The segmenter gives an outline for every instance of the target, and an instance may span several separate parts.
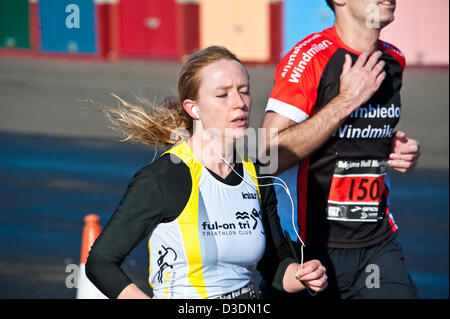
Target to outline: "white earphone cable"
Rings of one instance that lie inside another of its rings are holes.
[[[260,187],[267,186],[279,186],[283,188],[286,192],[290,200],[291,206],[292,225],[295,233],[297,237],[301,243],[301,248],[300,269],[297,271],[296,276],[298,278],[299,273],[303,268],[304,256],[303,249],[305,245],[303,241],[297,231],[295,224],[295,220],[294,216],[295,212],[294,207],[294,203],[288,187],[286,183],[281,178],[274,176],[262,176],[260,177],[252,175],[243,161],[243,165],[244,165],[248,174],[254,178],[258,179],[269,178],[275,179],[281,181],[282,184],[278,183],[273,183],[269,184],[259,185]],[[239,174],[232,166],[229,162],[218,153],[216,151],[216,155],[225,163],[230,167],[233,172],[237,175],[248,185],[256,189],[255,185],[252,184],[246,181],[244,177]],[[199,121],[201,121],[200,117],[198,113],[197,108],[193,108],[193,113],[197,116]],[[312,293],[309,287],[302,283],[306,288],[309,293],[314,296],[317,293]]]
[[[273,183],[269,184],[259,185],[260,187],[267,186],[281,186],[286,192],[290,200],[291,204],[292,212],[291,217],[292,215],[292,224],[294,231],[301,243],[301,252],[300,269],[297,271],[296,276],[298,279],[299,273],[303,268],[304,258],[303,248],[306,246],[302,240],[296,229],[294,219],[294,205],[292,197],[290,193],[289,189],[286,184],[281,178],[274,176],[264,176],[258,177],[251,174],[243,160],[243,165],[244,165],[248,174],[253,177],[257,179],[269,178],[273,178],[281,181],[283,184],[277,183]],[[254,185],[246,181],[244,177],[239,174],[232,166],[229,162],[224,159],[221,155],[216,152],[216,155],[220,158],[231,168],[233,172],[241,178],[245,183],[254,188]],[[310,288],[302,282],[305,286],[309,294],[314,296],[318,293],[315,292],[311,292]]]

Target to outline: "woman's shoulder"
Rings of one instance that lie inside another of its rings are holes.
[[[153,176],[157,178],[162,178],[169,177],[174,175],[190,173],[188,167],[182,162],[175,162],[169,154],[164,154],[150,163],[146,164],[135,173],[135,177]]]
[[[190,172],[188,167],[182,162],[176,162],[171,158],[170,154],[164,154],[150,163],[144,166],[133,175],[132,183],[137,182],[143,184],[152,184],[153,187],[157,186],[161,192],[167,194],[168,192],[177,191],[182,193],[189,192],[192,186],[192,180],[190,177]]]

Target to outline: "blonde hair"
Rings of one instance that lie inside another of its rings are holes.
[[[139,104],[133,104],[126,101],[115,94],[109,94],[118,100],[118,104],[114,107],[97,103],[115,127],[125,135],[124,141],[132,141],[157,147],[163,145],[173,145],[192,135],[193,125],[193,118],[183,109],[183,101],[187,99],[196,100],[198,97],[198,91],[201,84],[200,70],[211,63],[224,59],[238,61],[242,66],[242,62],[232,53],[224,47],[218,46],[212,46],[196,52],[189,57],[183,65],[178,77],[178,97],[165,97],[160,104],[156,104],[143,97],[138,97]]]

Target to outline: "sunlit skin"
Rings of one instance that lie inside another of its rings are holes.
[[[395,0],[384,1],[378,0],[334,0],[336,20],[335,23],[336,30],[340,37],[346,45],[360,52],[367,51],[373,52],[377,49],[378,41],[381,29],[390,24],[394,19],[394,15],[396,4]],[[377,20],[375,24],[373,19]]]
[[[346,56],[341,77],[341,87],[340,94],[333,99],[314,116],[299,124],[283,116],[273,112],[267,112],[262,126],[267,129],[274,128],[278,130],[278,146],[280,146],[278,155],[278,173],[282,172],[307,157],[322,144],[336,131],[351,112],[363,103],[377,91],[385,76],[383,60],[376,62],[381,56],[381,51],[377,53],[381,29],[390,24],[394,19],[396,0],[385,1],[377,0],[333,0],[336,20],[334,25],[339,36],[346,46],[361,53],[359,59],[353,65],[349,55]],[[403,173],[410,171],[415,168],[421,155],[419,142],[406,136],[405,132],[397,131],[392,138],[391,151],[387,164],[393,169]],[[368,22],[377,13],[378,25]],[[270,140],[267,138],[265,152],[270,151]]]
[[[234,166],[229,151],[233,152],[233,147],[237,140],[244,137],[249,124],[249,118],[251,107],[251,100],[248,74],[242,65],[236,61],[228,60],[219,60],[208,65],[200,70],[200,85],[196,100],[187,99],[183,102],[183,106],[186,111],[194,120],[194,132],[188,142],[196,157],[207,167],[224,179],[231,171],[231,167],[216,155],[219,154],[228,160]],[[298,263],[292,263],[287,267],[283,279],[283,288],[288,292],[297,292],[306,288],[300,281],[296,279],[296,275],[314,291],[323,291],[328,285],[325,267],[317,260],[312,260],[304,263],[302,268]],[[149,298],[133,282],[119,294],[118,298]],[[199,119],[192,110],[194,107],[198,108]],[[212,132],[216,138],[208,138],[208,131]]]
[[[394,15],[396,7],[396,0],[334,0],[335,5],[336,19],[335,26],[338,34],[346,45],[358,51],[374,52],[378,47],[378,40],[382,29],[394,21]],[[406,136],[405,132],[399,131],[394,134],[392,141],[391,153],[387,162],[389,166],[398,171],[404,173],[410,171],[415,168],[421,155],[419,142]],[[375,13],[379,14],[377,15],[379,27],[374,27],[373,23],[367,23],[368,17],[373,18]]]
[[[233,149],[236,141],[244,136],[249,125],[249,120],[251,105],[250,87],[248,74],[242,65],[238,61],[221,59],[206,66],[200,70],[200,85],[196,100],[187,99],[183,103],[185,110],[195,119],[193,135],[188,142],[197,158],[207,167],[220,176],[225,177],[230,173],[231,169],[217,154],[232,162]],[[200,119],[192,112],[193,107],[197,108]]]
[[[198,98],[195,104],[198,108],[202,126],[200,129],[216,129],[226,138],[234,141],[244,136],[245,132],[249,125],[249,120],[251,105],[251,100],[249,82],[249,78],[244,68],[237,61],[231,60],[221,60],[204,67],[200,72],[201,84],[198,94]]]
[[[347,4],[347,8],[348,12],[352,15],[353,20],[361,24],[366,24],[366,20],[369,15],[373,15],[375,8],[376,8],[379,15],[380,28],[383,28],[394,20],[394,14],[396,6],[396,0],[390,0],[388,1],[384,0],[346,0]]]
[[[206,161],[205,165],[223,178],[227,176],[231,170],[228,165],[221,160],[217,161],[218,157],[216,153],[221,150],[221,146],[225,143],[225,149],[221,155],[231,161],[231,157],[227,150],[231,150],[236,140],[243,137],[249,125],[249,118],[251,106],[251,101],[248,75],[242,65],[235,61],[221,60],[204,67],[201,71],[201,84],[196,101],[188,100],[184,102],[185,109],[193,118],[197,118],[192,111],[192,107],[198,107],[198,112],[201,120],[198,124],[189,142],[196,156],[200,156],[198,150],[202,150],[201,154]],[[325,267],[317,260],[312,260],[304,263],[303,268],[297,263],[293,263],[288,266],[283,277],[283,288],[288,292],[297,292],[306,288],[300,281],[296,279],[296,275],[314,291],[323,291],[328,285]],[[204,131],[211,130],[217,130],[217,136],[222,137],[212,141],[204,139]],[[212,152],[204,152],[209,148]]]

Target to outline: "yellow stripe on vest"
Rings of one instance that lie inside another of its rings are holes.
[[[151,274],[151,249],[150,240],[150,236],[147,236],[148,243],[149,257],[149,274]],[[151,282],[150,277],[150,275],[148,279],[149,285],[150,285],[153,290],[154,288],[154,287]]]
[[[192,187],[189,199],[185,207],[178,218],[178,222],[182,235],[187,258],[189,264],[188,279],[192,286],[195,287],[201,298],[206,299],[208,295],[203,275],[203,266],[201,254],[198,223],[199,187],[200,179],[203,166],[194,155],[192,151],[186,142],[183,142],[178,145],[163,153],[163,155],[167,153],[171,155],[173,162],[182,161],[188,166],[192,180]],[[249,174],[257,189],[258,195],[261,203],[261,198],[255,167],[252,162],[243,159],[243,163],[245,168]]]
[[[201,178],[202,165],[194,156],[186,142],[184,142],[164,153],[169,153],[176,156],[184,162],[188,166],[192,180],[192,188],[190,196],[186,206],[183,210],[178,218],[178,221],[181,231],[189,265],[188,275],[188,279],[192,286],[195,287],[201,298],[206,299],[208,296],[203,276],[203,267],[201,255],[198,225],[198,208],[199,188],[200,176]]]

